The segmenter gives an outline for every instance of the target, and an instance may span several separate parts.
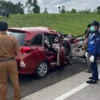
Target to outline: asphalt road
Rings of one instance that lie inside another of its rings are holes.
[[[23,97],[35,92],[36,92],[42,89],[58,82],[67,78],[80,72],[86,69],[87,68],[86,66],[86,62],[84,62],[84,60],[79,58],[75,58],[72,60],[72,64],[68,65],[65,66],[64,70],[60,70],[59,68],[56,68],[50,71],[47,76],[42,79],[39,79],[39,80],[34,77],[33,75],[29,75],[19,76],[19,80],[21,89],[21,97]],[[13,94],[12,86],[11,85],[10,80],[8,80],[8,85],[7,96],[8,100],[12,100]]]

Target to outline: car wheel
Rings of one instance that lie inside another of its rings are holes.
[[[43,78],[45,75],[46,77],[46,75],[48,72],[48,63],[45,61],[44,61],[40,63],[36,69],[36,72],[35,73],[37,78]]]

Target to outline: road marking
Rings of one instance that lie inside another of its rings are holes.
[[[79,91],[88,86],[90,84],[84,83],[83,84],[79,86],[76,88],[75,88],[72,90],[64,94],[59,97],[58,97],[55,99],[53,100],[63,100],[74,94]]]
[[[63,100],[69,97],[77,92],[81,90],[91,84],[84,83],[79,86],[68,92],[60,96],[53,100]],[[99,77],[100,79],[100,74]]]

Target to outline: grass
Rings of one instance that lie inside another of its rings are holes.
[[[43,26],[51,28],[56,30],[62,33],[71,33],[75,35],[83,34],[86,28],[87,24],[93,22],[91,21],[96,20],[100,22],[100,15],[94,14],[77,14],[72,13],[68,14],[35,14],[19,15],[12,15],[8,18],[5,18],[5,19],[1,17],[0,16],[0,20],[6,20],[8,23],[10,28],[11,27],[19,27],[18,23],[21,23],[19,24],[23,27],[36,26]]]

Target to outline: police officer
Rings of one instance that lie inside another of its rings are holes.
[[[0,100],[7,100],[6,94],[7,86],[7,78],[9,74],[10,80],[11,80],[14,91],[14,99],[12,100],[20,100],[20,89],[18,79],[17,64],[16,65],[15,55],[14,51],[16,51],[17,55],[21,61],[20,64],[21,67],[25,67],[25,64],[23,60],[20,52],[20,48],[18,44],[16,39],[14,37],[7,35],[6,31],[8,27],[8,24],[6,22],[0,21]]]
[[[98,21],[94,21],[91,25],[90,30],[91,32],[88,38],[88,42],[86,56],[89,54],[90,56],[91,67],[92,73],[92,77],[90,77],[88,78],[91,80],[87,81],[87,83],[92,84],[96,84],[99,79],[98,78],[98,74],[97,61],[96,63],[97,58],[100,53],[100,34],[98,30],[99,28],[99,22]]]

